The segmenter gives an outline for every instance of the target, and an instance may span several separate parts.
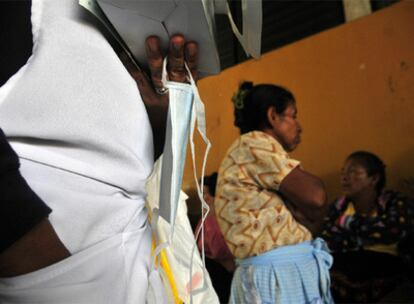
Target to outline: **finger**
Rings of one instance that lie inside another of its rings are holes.
[[[169,52],[168,55],[168,64],[167,68],[168,72],[169,80],[179,82],[185,82],[186,78],[186,73],[184,65],[185,58],[184,56],[185,38],[181,35],[175,35],[170,38]]]
[[[198,44],[195,42],[191,41],[186,43],[185,48],[185,59],[195,82],[198,80]]]
[[[162,71],[163,58],[161,50],[159,37],[155,36],[151,36],[146,39],[146,51],[151,77],[152,82],[154,86],[159,88],[163,87],[161,79]]]

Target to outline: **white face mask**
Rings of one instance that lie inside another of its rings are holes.
[[[184,166],[192,112],[194,95],[191,85],[183,83],[171,82],[164,80],[164,85],[169,89],[169,107],[167,121],[165,147],[164,145],[160,191],[159,215],[169,222],[173,230],[176,215],[178,202],[182,183]]]
[[[162,81],[165,87],[169,88],[169,107],[167,120],[166,135],[161,171],[160,192],[159,209],[155,208],[151,211],[153,215],[151,224],[158,244],[156,228],[159,215],[170,224],[169,236],[167,241],[159,244],[155,249],[153,263],[151,269],[154,270],[156,258],[160,251],[171,243],[174,231],[174,227],[182,183],[188,137],[190,137],[190,143],[193,165],[194,177],[196,182],[198,195],[202,203],[203,209],[203,223],[207,215],[209,207],[205,202],[203,198],[203,184],[204,172],[208,153],[210,149],[211,145],[206,135],[205,110],[194,81],[190,75],[190,84],[171,82],[166,80],[166,60],[164,60]],[[199,184],[195,162],[194,134],[196,123],[198,131],[205,143],[206,147],[201,173],[201,184]],[[189,265],[190,271],[190,286],[192,286],[192,266],[193,257],[196,247],[196,241],[193,248]],[[192,290],[191,295],[195,294],[206,288],[204,279],[203,286],[197,290]],[[190,72],[186,66],[189,76]],[[204,209],[208,209],[205,214]]]
[[[204,172],[208,154],[211,145],[206,135],[205,110],[194,81],[189,75],[190,84],[167,81],[166,76],[166,60],[164,60],[163,67],[162,82],[165,87],[169,89],[169,106],[166,130],[166,136],[161,173],[159,215],[165,219],[171,226],[173,231],[180,191],[181,190],[188,138],[190,135],[190,142],[193,165],[194,176],[197,187],[197,191],[204,207],[208,207],[203,198],[203,184]],[[196,122],[197,122],[197,128],[206,145],[206,149],[203,161],[201,176],[201,186],[198,182],[197,172],[195,162],[194,134]],[[190,72],[186,65],[187,71],[190,76]]]

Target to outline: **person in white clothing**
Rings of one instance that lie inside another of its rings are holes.
[[[0,126],[20,161],[20,172],[34,192],[53,210],[4,250],[0,250],[0,303],[144,303],[148,287],[151,243],[151,234],[144,205],[146,180],[152,170],[154,159],[160,155],[164,141],[165,123],[168,105],[168,94],[160,94],[163,56],[158,37],[149,37],[146,42],[150,77],[129,66],[107,41],[101,27],[75,0],[34,0],[30,1],[1,1],[0,6]],[[168,76],[171,81],[185,82],[187,78],[184,61],[189,67],[196,80],[198,51],[196,42],[186,42],[182,35],[174,35],[170,40],[168,55]]]

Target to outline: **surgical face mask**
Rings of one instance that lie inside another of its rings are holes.
[[[168,247],[173,238],[174,228],[183,176],[187,144],[189,138],[193,164],[194,178],[196,182],[198,195],[202,203],[203,209],[203,221],[204,221],[208,213],[208,207],[203,198],[203,180],[205,167],[209,150],[211,145],[206,135],[206,127],[204,106],[199,95],[198,90],[188,68],[186,69],[189,75],[190,84],[180,83],[167,81],[166,76],[166,62],[164,60],[162,81],[164,86],[169,89],[169,107],[167,119],[166,136],[165,144],[162,159],[159,207],[152,210],[152,225],[157,245],[154,251],[154,259],[150,270],[154,272],[156,258],[163,248]],[[197,130],[206,144],[206,148],[201,173],[201,184],[198,183],[198,177],[196,167],[195,156],[194,135],[196,128],[197,123]],[[168,240],[158,244],[157,227],[157,223],[159,215],[169,224]],[[190,286],[192,286],[192,275],[193,257],[196,247],[195,241],[189,264],[190,276]],[[206,288],[205,279],[201,288],[191,291],[192,295]]]
[[[189,75],[190,84],[167,81],[166,76],[166,60],[164,60],[163,66],[162,83],[169,91],[169,106],[167,120],[165,145],[164,147],[161,174],[159,215],[165,219],[170,224],[173,231],[180,191],[181,190],[188,138],[190,138],[191,153],[193,162],[193,170],[199,196],[204,206],[207,206],[203,198],[203,181],[205,166],[207,160],[207,156],[211,146],[206,134],[205,113],[204,106],[199,95],[198,90],[187,66],[186,68]],[[194,133],[197,121],[197,128],[206,145],[206,150],[203,161],[201,176],[201,186],[198,182],[197,172],[195,162]]]
[[[182,83],[172,82],[165,81],[164,85],[169,89],[169,105],[166,130],[166,137],[163,155],[161,174],[159,215],[169,222],[173,230],[177,210],[177,206],[182,183],[186,153],[186,149],[189,135],[191,118],[193,103],[193,91],[191,85]]]

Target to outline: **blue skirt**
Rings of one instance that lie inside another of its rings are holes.
[[[314,240],[290,246],[284,246],[265,253],[258,256],[237,260],[236,262],[238,266],[235,272],[232,282],[230,304],[253,304],[257,303],[264,304],[276,303],[281,304],[290,303],[294,304],[317,303],[334,303],[330,291],[330,281],[329,270],[333,262],[333,258],[329,253],[325,242],[322,239],[318,238]]]

